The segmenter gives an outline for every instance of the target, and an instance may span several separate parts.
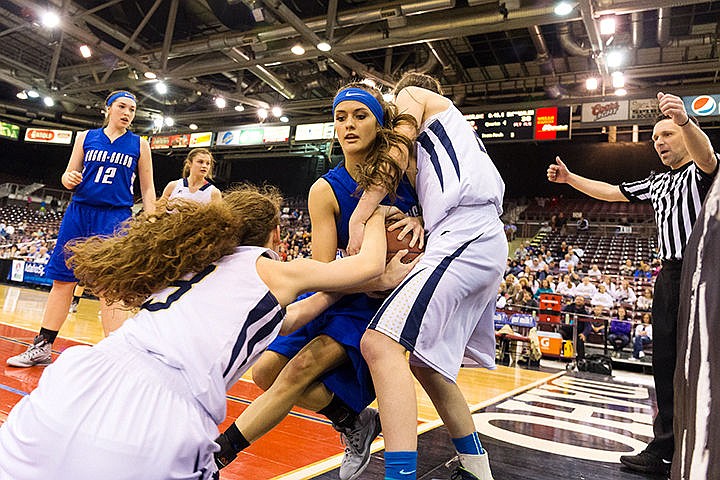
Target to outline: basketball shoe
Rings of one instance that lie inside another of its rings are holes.
[[[21,354],[11,357],[6,361],[7,365],[15,367],[29,367],[37,365],[48,365],[52,362],[52,358],[51,354],[52,344],[48,343],[43,336],[37,335],[34,340],[33,344],[29,346],[27,350]]]
[[[355,424],[350,428],[333,427],[340,432],[342,440],[346,447],[339,471],[339,476],[340,480],[355,480],[360,476],[367,466],[370,460],[371,448],[371,444],[381,431],[381,427],[378,410],[368,407],[358,414]]]
[[[623,465],[628,468],[635,471],[644,473],[666,475],[670,473],[671,462],[663,459],[659,456],[649,451],[645,450],[636,455],[624,455],[620,457],[620,460]]]
[[[454,471],[451,477],[451,480],[494,480],[490,468],[489,461],[487,452],[480,454],[458,454],[458,459],[460,464]]]

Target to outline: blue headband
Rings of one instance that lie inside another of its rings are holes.
[[[336,96],[333,102],[333,115],[338,104],[344,101],[357,101],[367,106],[375,117],[378,123],[382,126],[384,123],[384,116],[382,107],[380,103],[372,94],[365,90],[360,88],[350,87],[339,92]]]
[[[136,97],[132,94],[128,92],[122,91],[114,94],[109,97],[106,103],[106,106],[111,106],[113,102],[120,98],[127,98],[131,100],[136,103],[137,103]]]

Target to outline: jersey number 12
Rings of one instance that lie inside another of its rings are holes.
[[[117,167],[108,167],[100,166],[94,180],[95,183],[109,184],[113,184],[113,179],[117,171]]]

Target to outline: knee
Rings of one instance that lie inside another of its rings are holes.
[[[308,352],[302,351],[295,356],[285,365],[275,381],[275,388],[281,388],[304,389],[317,379],[318,375],[324,370],[319,363],[321,360]]]
[[[253,381],[258,387],[264,391],[268,390],[272,386],[283,366],[283,362],[280,362],[278,356],[272,355],[272,352],[265,352],[258,361],[252,368],[252,377]]]
[[[361,352],[366,362],[371,366],[383,363],[388,356],[394,354],[397,349],[402,347],[396,342],[385,335],[374,330],[367,330],[363,336],[360,344]],[[404,354],[404,349],[400,352]]]

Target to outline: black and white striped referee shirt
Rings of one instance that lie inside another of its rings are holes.
[[[652,174],[643,180],[622,183],[619,187],[621,192],[632,202],[650,200],[654,209],[658,233],[659,256],[663,260],[681,260],[683,251],[686,245],[694,224],[717,171],[712,174],[705,173],[692,161],[680,168],[659,174]],[[720,155],[715,154],[720,160]]]

